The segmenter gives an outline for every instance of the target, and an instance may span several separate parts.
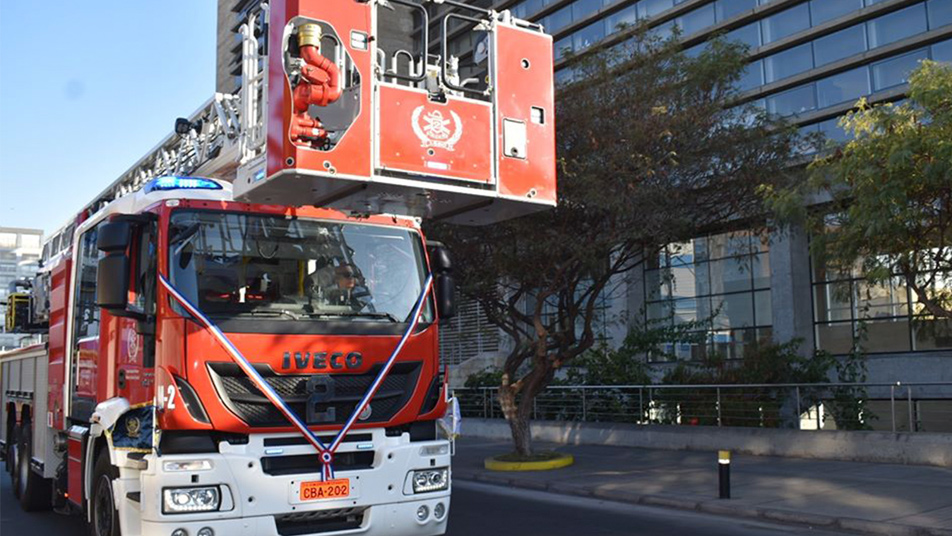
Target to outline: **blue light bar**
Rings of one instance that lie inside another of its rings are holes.
[[[155,191],[165,191],[182,189],[189,190],[221,190],[222,186],[213,180],[202,178],[167,176],[158,178],[152,180],[145,186],[144,191],[148,193]]]

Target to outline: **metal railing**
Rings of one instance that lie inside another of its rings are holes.
[[[680,425],[731,426],[814,430],[825,429],[913,431],[952,431],[952,419],[952,382],[887,383],[749,384],[695,385],[550,386],[534,399],[532,418],[538,420],[626,423],[642,425]],[[464,417],[502,418],[497,387],[454,389]]]

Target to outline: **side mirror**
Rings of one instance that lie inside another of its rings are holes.
[[[97,240],[97,248],[101,251],[110,254],[118,251],[123,252],[127,249],[131,242],[132,230],[132,226],[129,221],[121,220],[107,223],[102,225],[99,230]]]
[[[129,271],[130,263],[129,258],[124,251],[116,251],[108,254],[99,261],[97,280],[97,288],[96,305],[105,309],[114,314],[125,311],[128,306]]]
[[[439,243],[431,243],[429,250],[429,258],[431,271],[437,274],[442,273],[451,272],[453,268],[452,258],[447,247]]]
[[[132,232],[132,226],[130,222],[121,220],[107,223],[101,226],[98,233],[97,242],[98,249],[106,254],[99,262],[97,277],[97,287],[96,304],[116,316],[130,316],[128,309],[128,294],[130,279],[130,260],[127,250],[131,242]]]
[[[455,279],[452,275],[444,273],[437,276],[434,282],[435,286],[436,300],[437,311],[441,320],[447,320],[456,316],[457,312],[456,289],[456,283]]]
[[[448,248],[440,242],[431,241],[427,246],[431,272],[434,274],[434,289],[436,297],[436,307],[441,320],[447,320],[455,316],[457,312],[456,289],[456,280],[451,274],[453,267],[453,262]]]

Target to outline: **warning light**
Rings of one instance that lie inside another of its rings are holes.
[[[164,191],[181,189],[198,190],[221,190],[222,186],[218,183],[210,179],[200,178],[169,176],[154,179],[145,186],[144,191],[148,193],[155,191]]]

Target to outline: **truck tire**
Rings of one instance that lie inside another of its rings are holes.
[[[5,456],[5,470],[12,476],[16,466],[14,455],[15,453],[14,445],[18,436],[18,429],[14,426],[8,430],[6,441],[4,456]]]
[[[98,454],[94,469],[89,506],[91,512],[89,526],[89,535],[94,536],[120,536],[119,518],[114,499],[113,479],[114,471],[110,463],[108,453],[103,451]]]
[[[19,456],[18,451],[18,447],[20,432],[20,428],[17,424],[13,429],[8,441],[7,450],[7,465],[11,479],[11,486],[14,496],[19,498],[18,467],[18,462]]]
[[[18,444],[17,476],[17,484],[18,496],[22,508],[27,512],[45,510],[51,508],[51,496],[52,490],[51,481],[34,472],[30,466],[32,455],[32,430],[27,421],[20,432],[20,440]]]

